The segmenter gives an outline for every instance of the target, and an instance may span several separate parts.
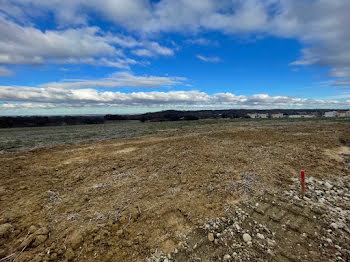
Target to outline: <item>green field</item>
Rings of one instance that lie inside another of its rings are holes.
[[[36,148],[66,144],[70,144],[88,141],[96,141],[121,138],[130,138],[159,132],[172,129],[180,129],[206,125],[225,124],[235,124],[242,125],[255,123],[264,124],[275,124],[277,123],[284,124],[299,122],[308,122],[312,123],[317,122],[333,122],[350,123],[350,119],[324,119],[316,118],[314,119],[218,119],[191,121],[157,122],[147,122],[143,123],[138,121],[117,121],[103,124],[44,127],[18,128],[0,129],[0,153],[23,151]]]

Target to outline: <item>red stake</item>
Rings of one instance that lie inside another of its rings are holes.
[[[302,198],[304,198],[306,189],[305,184],[305,173],[302,169],[301,174],[301,184],[302,194]]]

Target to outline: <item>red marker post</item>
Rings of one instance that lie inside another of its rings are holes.
[[[301,174],[301,186],[302,194],[302,198],[304,198],[306,189],[305,184],[305,173],[302,169]]]

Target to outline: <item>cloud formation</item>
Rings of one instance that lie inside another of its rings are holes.
[[[10,70],[4,67],[0,67],[0,77],[8,76],[12,76],[13,74],[14,73]]]
[[[99,28],[94,26],[88,26],[77,28],[71,28],[59,30],[50,30],[42,31],[31,26],[21,26],[3,17],[0,11],[0,64],[29,64],[36,65],[51,61],[58,63],[67,63],[74,64],[83,63],[93,65],[114,67],[124,69],[129,69],[131,65],[137,64],[139,62],[125,56],[124,51],[133,48],[141,48],[149,53],[149,56],[163,55],[171,57],[174,53],[172,49],[162,46],[157,42],[145,40],[137,40],[131,36],[116,35],[103,31]]]
[[[215,63],[222,62],[221,58],[214,56],[216,57],[210,57],[199,55],[196,56],[196,57],[201,60],[205,62],[210,62]]]
[[[135,76],[129,73],[115,73],[109,77],[101,79],[91,80],[67,80],[59,82],[41,84],[35,87],[21,86],[0,86],[0,101],[8,101],[0,106],[0,115],[2,110],[19,109],[23,108],[32,109],[50,109],[66,107],[75,108],[100,107],[114,107],[118,108],[133,107],[141,107],[160,108],[164,107],[183,108],[301,108],[306,107],[311,108],[350,107],[350,100],[345,101],[298,98],[287,96],[270,96],[267,94],[257,94],[249,96],[240,95],[236,95],[232,93],[219,93],[209,94],[195,90],[189,91],[175,91],[163,92],[157,91],[124,93],[113,89],[124,86],[139,87],[172,86],[182,84],[187,79],[178,77]],[[106,88],[111,88],[111,91],[105,91]],[[103,87],[104,89],[99,89],[96,87]]]
[[[103,87],[106,88],[131,87],[148,87],[171,86],[179,84],[187,79],[183,77],[170,77],[148,76],[136,76],[128,72],[117,72],[106,78],[92,80],[76,79],[70,80],[66,80],[59,82],[46,83],[39,86],[41,88],[61,88],[66,89],[89,88]]]
[[[58,88],[43,88],[19,87],[8,87],[0,92],[0,98],[10,99],[18,103],[12,104],[4,103],[0,108],[5,109],[28,108],[49,108],[47,109],[66,107],[114,107],[118,108],[133,107],[139,107],[160,108],[164,107],[183,108],[262,108],[342,108],[350,106],[350,100],[345,101],[329,100],[321,100],[301,98],[297,98],[286,96],[270,96],[267,94],[258,94],[250,96],[237,96],[231,93],[218,93],[210,95],[203,92],[195,91],[144,92],[136,92],[128,93],[104,91],[99,91],[92,89],[76,89],[66,90]],[[24,101],[33,101],[29,103]]]
[[[28,21],[33,15],[41,16],[47,13],[53,13],[57,23],[63,27],[70,25],[84,25],[87,29],[69,31],[59,34],[55,32],[45,33],[45,37],[41,36],[36,30],[27,28],[19,28],[12,24],[6,23],[2,18],[0,25],[8,27],[8,32],[13,30],[24,33],[15,36],[25,35],[26,37],[15,39],[23,43],[27,39],[34,43],[27,46],[29,50],[17,47],[21,51],[17,57],[15,52],[10,52],[10,57],[0,55],[0,61],[11,63],[42,63],[42,53],[52,48],[50,39],[57,39],[63,44],[54,49],[58,56],[70,51],[64,49],[66,42],[63,38],[70,33],[74,39],[82,37],[84,43],[81,53],[91,55],[91,52],[104,53],[112,53],[117,51],[104,38],[100,38],[96,33],[96,29],[88,27],[90,13],[98,14],[104,19],[133,32],[143,35],[156,34],[164,32],[193,33],[208,31],[218,31],[227,34],[266,34],[280,37],[295,38],[307,46],[302,51],[300,58],[291,65],[304,66],[314,64],[324,67],[330,67],[329,77],[350,77],[350,20],[347,16],[350,12],[350,2],[345,0],[336,0],[328,1],[322,0],[306,1],[284,0],[205,0],[201,1],[183,0],[176,1],[170,0],[162,0],[154,2],[147,0],[81,0],[69,1],[53,0],[49,1],[35,0],[13,0],[0,2],[0,10],[8,16],[20,21]],[[132,53],[141,56],[148,57],[156,55],[151,48],[139,48]],[[137,41],[116,38],[114,42],[126,46],[138,46]],[[29,52],[40,38],[43,42],[37,46],[44,51],[36,53]],[[159,49],[158,54],[172,55],[171,51]],[[90,48],[90,41],[97,42],[97,47],[95,51]],[[206,40],[198,40],[199,44],[205,44]],[[31,15],[25,12],[31,9]],[[74,40],[69,44],[76,44]]]

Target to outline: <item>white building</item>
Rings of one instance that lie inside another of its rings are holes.
[[[347,117],[347,115],[348,111],[338,111],[338,117]]]
[[[248,113],[247,115],[251,118],[255,119],[256,117],[257,119],[257,113]]]
[[[249,117],[254,119],[261,118],[269,118],[269,115],[266,113],[248,113],[247,116],[249,116]]]
[[[268,114],[264,113],[259,113],[258,116],[258,118],[264,118],[264,119],[268,118]]]
[[[282,113],[273,113],[275,114],[271,114],[271,118],[283,118],[284,116],[284,114]]]
[[[289,115],[289,118],[301,118],[301,115]]]
[[[336,111],[328,111],[330,112],[325,112],[324,117],[337,117],[338,116],[338,112]]]
[[[350,110],[346,111],[345,115],[346,117],[350,117]]]

